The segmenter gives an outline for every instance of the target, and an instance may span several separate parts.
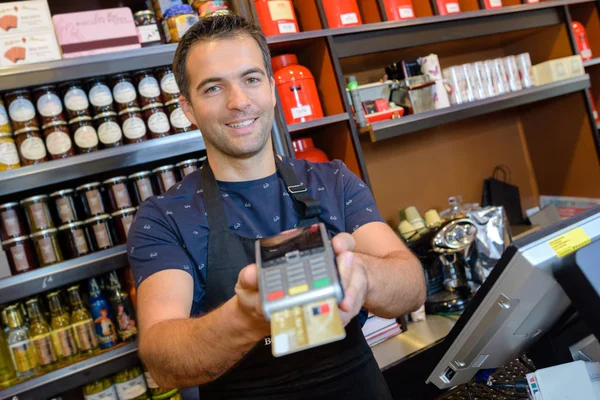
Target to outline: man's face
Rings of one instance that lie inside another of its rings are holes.
[[[274,116],[275,97],[273,81],[267,75],[260,47],[252,37],[244,35],[235,38],[198,42],[189,51],[186,67],[189,83],[189,101],[181,98],[182,107],[188,118],[198,126],[208,146],[212,147],[224,155],[237,158],[247,158],[259,153],[265,146],[269,139]]]

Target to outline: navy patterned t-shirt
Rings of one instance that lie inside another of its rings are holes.
[[[182,270],[191,274],[194,282],[194,299],[191,314],[195,315],[205,311],[204,302],[207,268],[207,258],[209,227],[204,205],[201,179],[199,169],[171,188],[164,195],[150,197],[142,204],[130,229],[128,240],[128,251],[129,261],[137,286],[151,275],[160,271],[172,269]],[[322,212],[320,218],[332,236],[342,232],[351,233],[363,225],[375,221],[384,221],[377,208],[369,188],[339,160],[326,163],[312,163],[307,161],[283,158],[283,162],[292,165],[298,178],[307,188],[311,196],[320,201]],[[267,237],[295,227],[300,218],[281,178],[276,173],[261,179],[242,182],[218,182],[229,228],[242,236],[253,238]]]

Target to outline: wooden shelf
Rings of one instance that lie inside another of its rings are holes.
[[[393,120],[376,123],[372,125],[371,141],[375,142],[395,137],[449,123],[501,110],[535,102],[551,98],[586,89],[590,87],[589,74],[579,77],[506,94],[465,104],[452,106],[444,109],[428,111],[423,113],[415,114]]]
[[[293,124],[288,125],[288,130],[290,133],[297,132],[336,123],[349,120],[349,113],[341,113],[338,114],[306,122]]]
[[[586,68],[600,64],[600,57],[598,58],[594,58],[590,60],[584,61],[583,64],[584,68]]]

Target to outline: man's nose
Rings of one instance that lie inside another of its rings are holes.
[[[245,111],[251,104],[250,100],[243,89],[240,85],[231,85],[229,93],[229,98],[228,107],[230,110]]]

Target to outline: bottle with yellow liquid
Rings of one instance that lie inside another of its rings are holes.
[[[50,326],[44,318],[39,305],[37,298],[32,298],[26,302],[28,317],[29,315],[30,325],[29,329],[32,341],[36,351],[37,363],[42,370],[50,370],[56,367],[58,361],[58,357],[52,341]]]
[[[35,348],[28,331],[24,328],[24,324],[19,311],[16,307],[12,306],[6,309],[8,326],[9,328],[7,336],[7,340],[9,352],[17,378],[27,378],[33,376],[38,370]]]
[[[15,382],[16,380],[15,370],[14,369],[6,340],[3,334],[0,332],[0,388],[3,388],[9,386]]]
[[[98,351],[98,339],[95,330],[95,325],[90,312],[85,307],[81,298],[78,285],[68,288],[69,297],[72,311],[71,318],[71,324],[74,331],[77,344],[81,354],[92,354]]]
[[[69,315],[65,310],[61,300],[60,291],[56,291],[48,294],[47,296],[51,313],[51,317],[52,339],[60,361],[63,362],[69,362],[78,358],[79,354],[77,345],[71,325],[71,319]]]

